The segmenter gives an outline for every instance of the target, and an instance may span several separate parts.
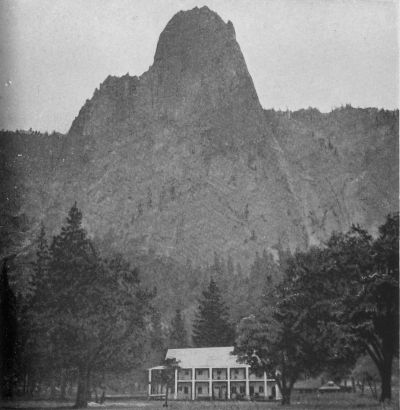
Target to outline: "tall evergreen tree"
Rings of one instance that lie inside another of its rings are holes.
[[[33,276],[30,284],[32,291],[30,297],[24,297],[19,307],[19,342],[20,376],[23,378],[25,391],[32,391],[38,379],[44,380],[48,377],[52,382],[52,392],[55,393],[54,378],[52,372],[55,361],[50,354],[53,350],[49,339],[46,335],[43,324],[43,315],[47,313],[43,311],[43,303],[49,291],[48,286],[48,277],[50,257],[48,243],[46,237],[46,231],[42,223],[37,239],[36,252],[36,259],[32,265]]]
[[[233,328],[228,321],[228,316],[227,309],[221,295],[221,293],[214,280],[211,278],[208,288],[203,291],[198,310],[193,326],[193,341],[196,347],[203,347],[226,346],[233,344],[234,340],[234,333]]]
[[[187,347],[187,333],[185,327],[185,323],[180,309],[177,309],[174,317],[171,323],[170,342],[170,348],[182,348]]]
[[[13,392],[13,385],[15,377],[16,364],[17,360],[17,313],[16,298],[14,293],[9,284],[8,276],[7,259],[4,257],[0,279],[0,330],[1,334],[0,341],[0,391],[1,397],[10,398]]]
[[[71,209],[59,235],[54,238],[51,248],[50,274],[48,276],[48,291],[42,301],[44,314],[42,322],[54,348],[60,370],[67,364],[78,371],[78,386],[75,407],[86,407],[91,378],[94,372],[120,369],[134,365],[141,350],[145,325],[145,318],[149,310],[151,294],[141,288],[137,270],[131,270],[128,262],[118,255],[109,260],[102,260],[82,227],[82,214],[75,204]]]

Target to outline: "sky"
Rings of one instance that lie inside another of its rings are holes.
[[[168,22],[178,11],[206,5],[226,21],[231,20],[235,28],[237,38],[263,107],[295,110],[312,106],[324,112],[348,103],[356,107],[399,108],[399,55],[398,38],[399,8],[396,0],[129,0],[0,0],[0,129],[27,129],[66,132],[83,104],[108,75],[141,75],[152,63],[159,35]]]

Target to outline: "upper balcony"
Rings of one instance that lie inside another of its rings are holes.
[[[244,368],[231,368],[230,371],[230,379],[233,380],[245,380],[246,378],[246,369]]]
[[[198,380],[209,380],[209,369],[207,368],[196,368],[195,371],[195,379]]]
[[[182,368],[183,369],[178,369],[178,380],[192,380],[192,369],[188,369]]]
[[[227,369],[225,368],[217,368],[212,370],[212,379],[215,380],[227,380]]]

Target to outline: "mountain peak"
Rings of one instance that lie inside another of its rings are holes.
[[[205,7],[179,12],[172,17],[161,34],[158,42],[153,64],[146,73],[139,77],[109,77],[82,110],[69,131],[75,134],[97,135],[99,131],[108,135],[116,130],[120,126],[127,130],[140,118],[144,118],[148,115],[166,118],[181,123],[190,123],[203,119],[209,128],[215,128],[234,137],[242,138],[244,134],[247,138],[259,136],[263,131],[253,125],[262,123],[264,115],[242,53],[236,40],[235,31],[231,22],[225,23],[218,14]]]
[[[231,22],[225,23],[218,14],[210,10],[207,6],[200,8],[196,8],[186,11],[181,11],[174,15],[163,31],[160,36],[155,55],[155,62],[162,60],[166,55],[170,56],[186,50],[189,48],[194,48],[198,50],[202,48],[210,49],[215,48],[220,45],[222,40],[223,42],[235,41],[235,33]]]
[[[242,53],[236,40],[235,31],[231,22],[225,23],[219,15],[207,7],[197,8],[179,12],[168,22],[159,39],[150,75],[153,89],[158,91],[159,102],[165,106],[164,102],[168,101],[166,109],[173,118],[182,117],[187,118],[187,110],[198,114],[213,112],[222,108],[226,110],[230,106],[230,111],[238,113],[243,110],[243,106],[260,114],[262,110]]]

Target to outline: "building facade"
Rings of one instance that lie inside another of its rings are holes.
[[[174,359],[178,362],[179,368],[175,369],[174,382],[169,389],[169,397],[178,400],[237,400],[242,399],[275,400],[281,398],[280,392],[275,380],[267,377],[267,373],[256,374],[252,373],[249,365],[237,362],[237,357],[233,354],[233,347],[211,347],[204,348],[169,349],[166,355],[166,359]],[[156,399],[165,396],[166,388],[161,381],[160,373],[166,369],[162,366],[158,366],[148,369],[148,395],[150,399]]]

